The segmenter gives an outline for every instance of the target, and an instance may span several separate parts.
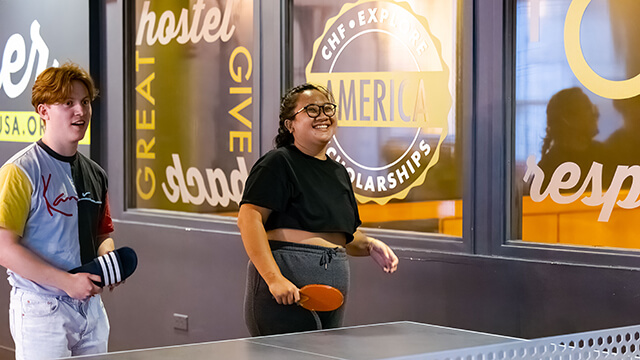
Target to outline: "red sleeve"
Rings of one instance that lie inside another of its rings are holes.
[[[98,235],[106,235],[114,231],[114,227],[110,213],[110,207],[108,198],[108,194],[106,194],[104,202],[104,210],[103,215],[100,221],[98,229]]]

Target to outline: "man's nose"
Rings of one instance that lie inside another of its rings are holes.
[[[78,104],[74,105],[74,113],[78,114],[79,115],[84,115],[87,111],[87,110],[86,106],[80,103],[81,104]]]

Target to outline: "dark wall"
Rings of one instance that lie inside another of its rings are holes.
[[[603,268],[518,261],[513,260],[398,250],[401,262],[397,273],[390,275],[382,272],[370,258],[351,258],[352,284],[345,326],[399,320],[410,320],[526,338],[533,338],[635,324],[640,323],[636,300],[640,294],[640,273],[636,270]],[[113,327],[112,350],[137,348],[244,337],[248,336],[244,323],[242,309],[247,259],[239,235],[225,235],[213,233],[149,227],[141,225],[118,224],[119,243],[133,245],[140,254],[140,269],[125,285],[105,297]],[[188,315],[190,330],[186,332],[174,330],[172,316],[174,312]]]
[[[384,274],[370,258],[351,258],[352,286],[347,308],[346,326],[398,320],[410,320],[526,338],[532,338],[613,327],[640,323],[637,301],[640,295],[640,272],[636,270],[591,267],[519,261],[505,259],[398,250],[401,262],[396,275]],[[139,255],[139,267],[134,275],[110,294],[107,290],[103,296],[112,326],[110,351],[114,351],[247,337],[242,310],[247,259],[239,235],[214,231],[117,221],[115,237],[119,246],[132,246]],[[8,283],[1,282],[0,321],[7,326],[0,326],[0,347],[13,347],[8,327]],[[189,315],[189,331],[173,329],[173,313]]]
[[[125,124],[123,91],[122,0],[104,1],[106,24],[101,105],[100,118],[106,121],[101,128],[100,145],[106,148],[99,160],[109,174],[111,203],[116,229],[114,237],[118,246],[132,246],[139,255],[139,268],[133,276],[111,293],[107,292],[103,296],[112,325],[111,351],[161,346],[246,337],[242,308],[247,259],[233,219],[190,218],[183,215],[141,214],[125,210],[124,158]],[[383,239],[394,246],[401,259],[397,274],[386,275],[368,258],[351,258],[352,284],[347,310],[346,326],[397,320],[410,320],[526,338],[531,338],[635,324],[640,323],[640,312],[636,311],[640,295],[640,271],[631,269],[573,265],[482,256],[461,255],[404,249],[390,237]],[[266,55],[258,70],[265,86],[259,99],[262,109],[277,104],[278,62]],[[0,283],[0,325],[0,350],[13,347],[8,324],[9,285],[5,280]],[[173,313],[189,315],[189,331],[175,330],[173,326]],[[501,29],[501,14],[493,14],[484,0],[482,10],[495,17],[495,27]],[[277,0],[266,1],[260,11],[278,11]],[[270,13],[264,19],[272,19],[274,15]],[[502,7],[501,0],[492,3]],[[274,134],[269,128],[264,133]],[[277,28],[277,18],[272,25]]]
[[[353,297],[349,309],[349,322],[354,323],[375,322],[404,319],[437,324],[525,338],[533,338],[636,324],[640,322],[640,315],[635,311],[640,290],[640,273],[636,270],[603,268],[531,262],[501,259],[425,253],[421,254],[400,252],[403,261],[396,277],[378,273],[366,259],[359,259],[353,262]],[[360,303],[367,306],[357,307],[353,303]]]

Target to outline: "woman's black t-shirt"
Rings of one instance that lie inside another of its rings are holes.
[[[303,153],[292,144],[270,151],[258,160],[251,170],[246,182],[241,205],[247,203],[273,210],[264,225],[267,231],[280,228],[285,228],[316,232],[341,232],[346,234],[347,242],[352,241],[354,232],[361,223],[356,202],[347,171],[343,166],[332,159],[321,160]]]

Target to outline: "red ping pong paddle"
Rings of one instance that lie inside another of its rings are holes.
[[[328,285],[316,284],[310,284],[302,287],[300,290],[300,300],[298,304],[307,310],[316,311],[333,311],[340,307],[344,301],[344,295],[337,289]]]

